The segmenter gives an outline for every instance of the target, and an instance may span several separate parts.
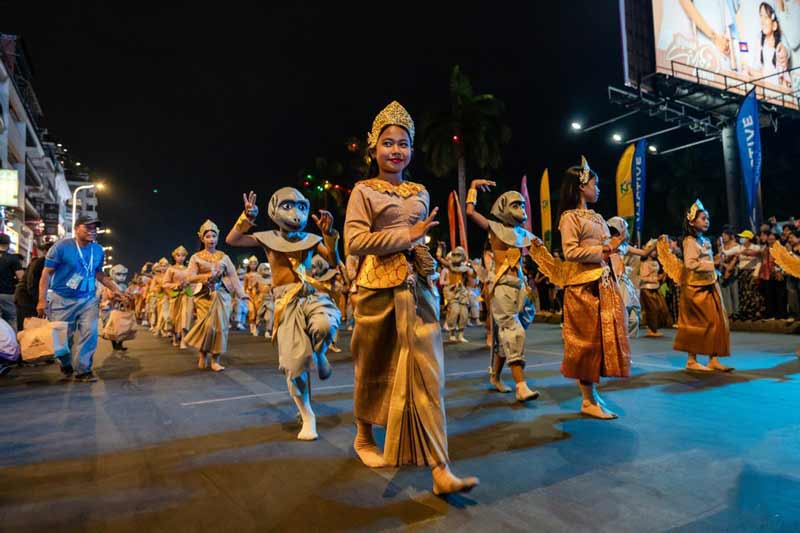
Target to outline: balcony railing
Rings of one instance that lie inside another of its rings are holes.
[[[791,88],[781,88],[769,81],[785,74],[791,79],[794,71],[800,72],[800,66],[788,70],[754,79],[746,79],[721,73],[673,60],[669,69],[660,68],[660,72],[693,82],[702,85],[737,94],[744,95],[755,89],[757,99],[769,103],[795,110],[800,110],[800,105],[798,101],[798,94]]]

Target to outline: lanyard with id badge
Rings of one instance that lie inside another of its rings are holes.
[[[75,273],[66,281],[66,286],[71,289],[80,292],[91,292],[91,281],[93,277],[92,272],[93,268],[94,248],[90,245],[90,255],[88,265],[80,247],[75,240],[76,246],[81,265],[81,271]]]

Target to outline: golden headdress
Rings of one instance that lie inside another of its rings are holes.
[[[169,265],[169,262],[167,258],[163,257],[158,260],[158,264],[163,266],[165,265]]]
[[[204,235],[207,231],[213,231],[219,235],[219,228],[214,222],[209,219],[207,219],[201,226],[198,232],[198,236],[202,239]]]
[[[593,176],[593,172],[591,169],[585,156],[581,155],[581,162],[579,178],[580,184],[583,185],[587,184]]]
[[[368,147],[373,148],[377,145],[378,139],[383,128],[390,125],[400,126],[406,129],[413,145],[415,130],[415,126],[412,118],[406,109],[396,101],[392,101],[389,105],[384,108],[375,118],[373,122],[371,131],[368,133],[367,138]]]
[[[706,211],[706,210],[699,198],[698,198],[692,205],[689,210],[687,214],[687,219],[689,222],[693,222],[697,216],[699,211]]]
[[[255,255],[251,255],[248,259],[248,264],[251,263],[259,264],[258,263],[258,259]]]
[[[184,246],[180,245],[170,253],[173,257],[180,253],[183,253],[184,255],[188,255],[188,251],[187,250]]]

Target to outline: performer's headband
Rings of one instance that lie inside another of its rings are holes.
[[[687,215],[687,219],[689,222],[693,222],[697,216],[700,211],[706,211],[700,199],[697,199],[692,205],[689,210]]]
[[[375,118],[373,122],[371,131],[367,135],[368,148],[376,148],[381,131],[387,126],[393,125],[402,127],[407,130],[412,144],[414,140],[415,130],[413,119],[405,108],[396,101],[392,101],[389,105],[384,108]]]
[[[586,158],[582,154],[581,159],[581,163],[579,175],[579,180],[581,185],[586,185],[590,181],[594,174],[590,167]]]

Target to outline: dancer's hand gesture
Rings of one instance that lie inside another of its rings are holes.
[[[611,237],[609,244],[611,248],[611,253],[616,253],[621,245],[625,239],[621,236],[613,236],[615,237]]]
[[[252,190],[248,193],[243,194],[244,211],[249,220],[253,220],[257,217],[258,213],[258,207],[256,201],[257,196]]]
[[[428,217],[411,226],[409,230],[410,241],[413,243],[421,239],[426,236],[429,230],[434,227],[439,225],[438,221],[434,220],[438,212],[438,207],[433,209]]]
[[[329,211],[323,210],[319,210],[319,216],[313,215],[312,213],[312,218],[315,223],[320,230],[326,235],[332,235],[334,232],[333,221],[333,215]]]
[[[470,188],[479,190],[483,192],[489,192],[492,187],[496,186],[496,182],[494,181],[483,179],[476,179],[471,182]]]

